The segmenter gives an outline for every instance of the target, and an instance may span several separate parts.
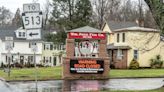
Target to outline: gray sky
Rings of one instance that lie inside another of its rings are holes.
[[[18,7],[19,9],[20,7],[21,12],[23,9],[23,4],[26,3],[31,3],[34,1],[32,0],[0,0],[0,7],[3,6],[10,10],[12,13],[15,13]],[[36,3],[40,3],[41,7],[41,10],[46,2],[46,0],[35,0],[33,0],[38,2]],[[50,1],[51,1],[52,0],[50,0]]]
[[[23,4],[27,3],[31,3],[34,1],[32,0],[0,0],[0,7],[3,6],[10,10],[12,13],[15,13],[18,7],[19,9],[20,7],[21,12],[23,9]],[[33,0],[38,2],[36,3],[40,3],[41,7],[42,10],[44,6],[44,5],[46,2],[46,0]],[[137,0],[130,0],[133,1],[139,1]],[[48,1],[53,1],[51,0],[50,0]]]

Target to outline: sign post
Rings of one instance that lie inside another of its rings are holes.
[[[40,10],[40,4],[38,3],[32,3],[28,4],[24,4],[23,6],[23,9],[24,13],[22,13],[22,18],[24,26],[25,29],[27,30],[26,33],[27,40],[36,40],[41,39],[41,35],[42,21],[42,12]],[[32,44],[32,50],[34,53],[34,57],[32,58],[34,58],[35,74],[35,80],[36,88],[36,92],[38,92],[37,81],[37,73],[36,58],[37,46],[36,41],[33,41]]]
[[[10,71],[11,73],[10,68],[11,55],[11,51],[13,48],[13,37],[5,37],[6,42],[5,43],[5,48],[8,52],[7,55],[8,67],[7,74],[8,72],[8,77],[10,77]]]

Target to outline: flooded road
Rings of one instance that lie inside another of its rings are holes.
[[[119,90],[147,90],[156,89],[162,87],[164,84],[164,78],[141,78],[137,79],[119,79],[101,80],[63,80],[45,81],[39,81],[38,84],[38,92],[62,92],[64,91],[71,92],[90,91],[96,90],[100,91]],[[34,81],[26,82],[14,82],[6,83],[2,81],[0,81],[0,92],[35,92],[35,83]]]

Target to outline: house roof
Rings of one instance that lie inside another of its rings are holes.
[[[114,46],[114,44],[108,44],[107,47],[107,49],[131,49],[131,47],[129,46]]]
[[[115,31],[115,30],[124,28],[133,27],[138,27],[138,24],[134,22],[127,22],[113,21],[110,21],[106,22],[109,27],[111,30],[111,31]]]
[[[75,29],[67,31],[68,32],[84,32],[97,33],[102,33],[104,32],[100,30],[89,26],[85,26],[83,27],[82,27]]]
[[[149,32],[159,32],[159,30],[150,28],[138,27],[127,27],[129,28],[125,28],[114,30],[115,32],[126,31],[136,31]]]
[[[5,38],[6,36],[13,37],[13,40],[20,41],[30,41],[28,40],[27,40],[23,38],[17,38],[15,32],[17,30],[22,28],[17,28],[13,26],[7,26],[3,27],[5,26],[0,26],[0,38],[1,40],[5,40]],[[46,32],[42,30],[41,33],[42,35],[41,40],[34,40],[37,41],[42,41],[44,38],[44,34],[45,36]]]

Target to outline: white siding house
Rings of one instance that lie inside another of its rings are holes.
[[[17,62],[23,64],[27,63],[28,62],[33,63],[33,57],[34,53],[31,48],[34,45],[35,45],[39,48],[37,48],[36,57],[36,63],[39,64],[42,58],[42,47],[43,47],[42,45],[43,41],[41,40],[37,40],[36,39],[35,44],[32,44],[32,41],[28,40],[26,40],[26,30],[19,28],[21,29],[7,28],[0,28],[0,65],[1,65],[3,61],[3,64],[8,64],[8,55],[7,57],[8,52],[5,48],[5,42],[6,44],[5,37],[13,37],[13,49],[11,51],[11,60],[10,58],[11,64],[13,64]]]

